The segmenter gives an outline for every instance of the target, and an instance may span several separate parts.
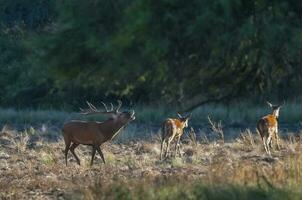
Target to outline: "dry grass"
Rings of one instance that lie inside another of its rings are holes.
[[[226,192],[225,196],[235,194],[244,195],[251,190],[269,188],[264,192],[269,192],[272,188],[282,192],[302,187],[302,150],[300,137],[291,135],[282,140],[282,151],[274,151],[271,157],[266,156],[258,136],[247,130],[238,138],[231,142],[220,143],[215,141],[201,142],[196,140],[192,133],[191,139],[182,145],[182,157],[170,158],[164,161],[159,161],[160,143],[156,140],[129,142],[125,144],[117,144],[107,143],[102,147],[107,163],[103,164],[98,156],[93,167],[89,166],[91,149],[86,146],[80,146],[76,151],[82,162],[81,166],[77,165],[74,158],[69,153],[69,162],[66,168],[62,151],[64,146],[63,141],[53,142],[48,142],[41,138],[32,142],[33,133],[25,132],[19,133],[5,128],[0,134],[0,170],[1,174],[0,181],[0,199],[124,199],[138,199],[145,195],[146,199],[170,199],[174,198],[197,199],[203,199],[214,197],[220,193],[212,192],[213,188],[225,186],[217,190]],[[201,196],[200,190],[212,196]],[[236,191],[233,186],[243,190]],[[36,132],[35,137],[40,134]]]

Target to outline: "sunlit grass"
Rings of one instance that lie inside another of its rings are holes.
[[[182,157],[171,156],[164,160],[159,160],[160,148],[159,140],[155,138],[143,140],[123,141],[123,137],[117,144],[109,142],[101,146],[107,163],[105,165],[97,154],[94,165],[90,167],[91,147],[82,145],[77,148],[76,152],[82,162],[80,167],[70,152],[68,156],[68,165],[66,167],[63,153],[64,145],[63,140],[49,142],[40,131],[31,127],[31,130],[19,132],[6,129],[6,133],[0,132],[1,147],[0,145],[0,167],[2,175],[0,179],[0,198],[23,199],[39,198],[44,199],[56,199],[60,197],[66,199],[183,199],[302,199],[301,185],[302,179],[302,154],[301,137],[288,134],[288,136],[281,139],[281,151],[272,150],[272,157],[266,155],[258,135],[252,134],[250,130],[246,130],[230,142],[221,142],[219,137],[206,143],[202,140],[192,141],[184,138],[181,147]],[[128,128],[134,132],[138,130]]]

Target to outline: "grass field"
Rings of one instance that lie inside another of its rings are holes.
[[[91,148],[86,146],[81,146],[76,150],[83,164],[79,167],[70,153],[68,167],[65,167],[63,152],[64,144],[60,136],[58,141],[49,140],[41,130],[30,129],[26,131],[20,132],[5,127],[0,134],[0,199],[302,199],[301,189],[302,183],[302,152],[301,139],[299,135],[291,135],[281,140],[282,150],[273,152],[271,157],[266,156],[258,136],[247,131],[227,143],[220,138],[209,141],[205,137],[197,141],[184,137],[182,148],[182,157],[172,157],[163,161],[159,161],[160,146],[159,137],[153,137],[146,140],[131,141],[120,143],[107,143],[102,146],[106,161],[106,165],[102,163],[100,157],[97,156],[93,167],[89,167]]]
[[[63,152],[64,144],[60,132],[63,123],[72,119],[102,120],[102,118],[85,118],[76,113],[57,111],[0,109],[0,121],[1,125],[8,124],[0,133],[0,199],[302,199],[302,193],[300,189],[302,185],[302,142],[301,134],[302,104],[288,103],[281,111],[280,117],[282,140],[282,150],[273,152],[272,157],[266,155],[258,136],[253,129],[247,129],[250,125],[254,126],[258,118],[270,112],[269,108],[265,105],[261,107],[243,104],[226,107],[221,105],[209,105],[200,108],[194,112],[190,124],[199,127],[207,126],[207,133],[204,133],[202,128],[195,129],[191,134],[198,135],[197,141],[185,134],[182,141],[182,157],[172,157],[163,161],[159,161],[160,145],[160,135],[159,128],[163,119],[176,115],[172,108],[158,107],[135,107],[137,119],[124,130],[115,141],[104,144],[102,147],[107,164],[102,163],[100,157],[97,158],[93,167],[89,166],[91,149],[86,146],[81,146],[76,150],[83,164],[79,167],[70,153],[69,158],[69,165],[65,167]],[[213,132],[208,122],[208,115],[216,122],[221,121],[224,136]],[[240,125],[244,128],[226,130],[228,126]],[[290,131],[283,126],[295,126],[295,132]]]
[[[208,121],[208,115],[214,122],[220,122],[224,130],[225,139],[230,140],[239,136],[242,131],[249,129],[254,133],[257,120],[261,117],[271,112],[269,107],[265,103],[261,106],[256,106],[249,103],[245,103],[235,104],[227,106],[221,104],[213,105],[206,105],[201,107],[194,111],[189,123],[195,130],[198,137],[212,137]],[[69,112],[57,110],[27,110],[5,109],[0,109],[0,125],[10,124],[15,129],[21,131],[28,129],[42,130],[46,127],[47,131],[41,131],[44,136],[56,140],[60,134],[61,128],[65,122],[76,119],[85,120],[104,120],[104,116],[91,116],[87,117],[81,115],[77,112]],[[136,120],[132,122],[118,140],[120,142],[125,142],[138,139],[148,139],[159,133],[163,119],[170,117],[176,117],[177,113],[176,109],[162,106],[137,106],[133,108],[136,112]],[[286,104],[281,110],[279,121],[280,125],[280,134],[285,137],[292,134],[298,134],[302,128],[302,104],[291,102]]]
[[[207,116],[212,116],[210,117],[217,121],[222,121],[222,123],[227,125],[240,124],[253,124],[262,116],[272,111],[270,109],[265,103],[257,106],[249,103],[234,103],[228,106],[220,104],[206,105],[194,110],[190,122],[197,125],[207,123]],[[29,124],[31,125],[44,123],[53,124],[61,124],[71,119],[84,119],[84,117],[75,112],[58,111],[50,110],[27,110],[5,109],[0,109],[0,123],[5,124],[5,123],[20,124]],[[177,110],[170,107],[160,106],[137,106],[133,108],[136,112],[137,119],[136,119],[135,123],[140,124],[160,124],[166,117],[176,117]],[[302,123],[302,104],[298,102],[288,102],[282,107],[280,117],[280,123],[293,124],[297,124]],[[90,119],[102,119],[101,115],[99,118],[94,118],[90,117]]]

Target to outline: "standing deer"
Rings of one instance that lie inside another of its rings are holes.
[[[176,155],[178,151],[179,155],[181,155],[180,150],[180,139],[183,133],[183,129],[188,126],[188,121],[191,116],[191,113],[189,116],[185,117],[184,117],[179,114],[178,115],[178,119],[175,119],[169,118],[164,121],[162,127],[162,140],[161,147],[160,158],[162,161],[163,155],[163,153],[166,158],[170,150],[170,143],[175,139],[177,140],[175,144],[175,155]],[[165,151],[164,149],[164,145],[166,145]]]
[[[270,155],[271,155],[270,149],[272,146],[272,138],[276,139],[277,147],[279,151],[280,149],[279,139],[278,132],[278,125],[279,111],[283,104],[281,105],[273,105],[269,102],[266,103],[272,108],[272,114],[267,115],[261,118],[257,123],[257,130],[260,135],[266,152]]]
[[[111,102],[111,108],[109,111],[105,103],[101,102],[106,110],[104,111],[98,110],[95,106],[88,102],[86,102],[89,108],[85,110],[81,109],[81,115],[103,114],[108,115],[110,118],[103,122],[95,121],[71,121],[65,124],[64,125],[62,130],[65,143],[66,147],[64,152],[66,165],[67,167],[67,156],[69,149],[80,166],[80,161],[78,157],[74,151],[79,144],[88,145],[92,146],[92,150],[91,165],[92,166],[96,151],[100,154],[103,162],[106,163],[102,152],[100,148],[100,145],[109,140],[112,140],[120,131],[124,126],[135,119],[135,115],[134,111],[128,112],[118,112],[122,105],[122,101],[118,101],[118,106],[114,110]]]

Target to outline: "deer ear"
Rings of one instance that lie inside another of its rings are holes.
[[[271,107],[273,107],[273,105],[269,102],[267,101],[266,103]]]
[[[182,118],[181,114],[177,113],[178,117],[181,118]]]

